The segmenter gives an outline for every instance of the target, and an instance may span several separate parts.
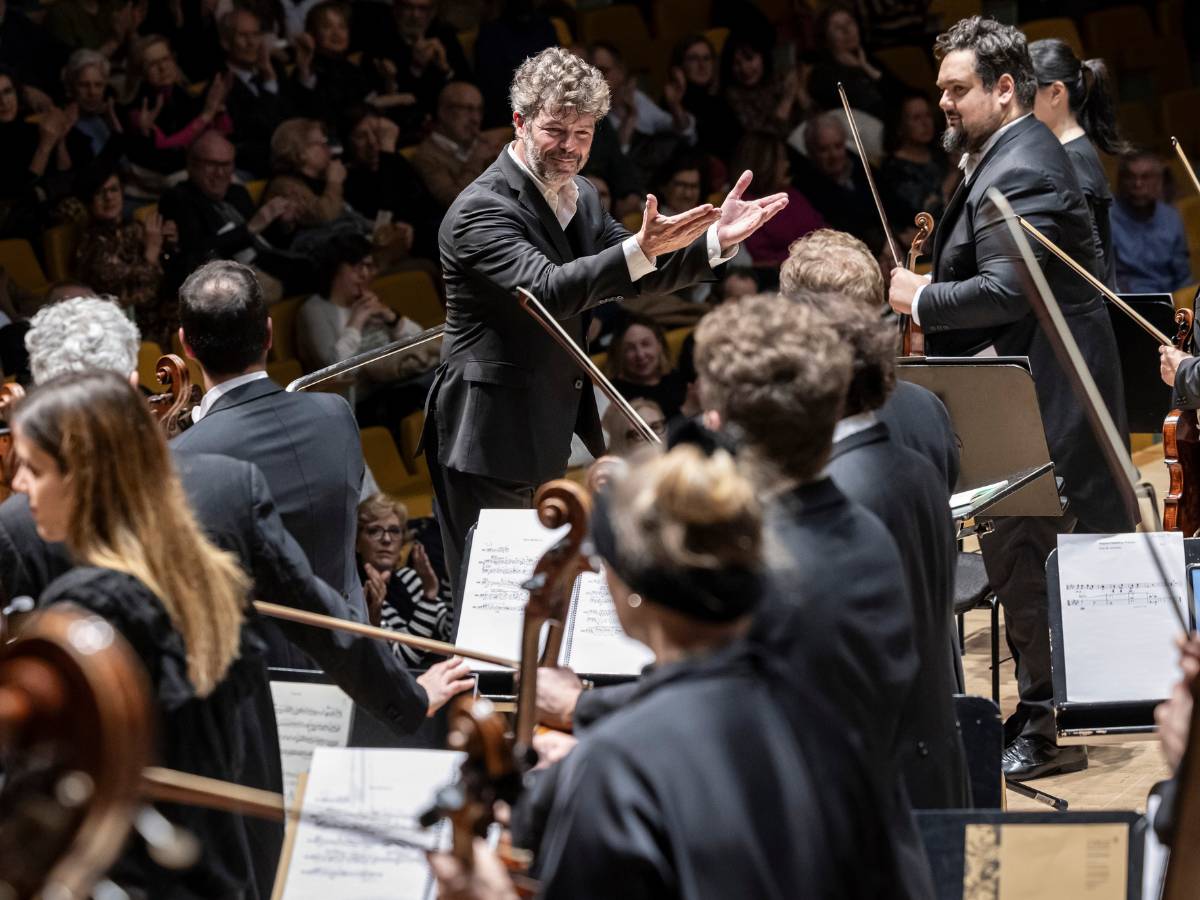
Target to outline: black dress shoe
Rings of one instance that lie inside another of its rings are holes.
[[[1025,781],[1048,776],[1085,770],[1088,766],[1086,747],[1082,746],[1059,747],[1043,736],[1019,736],[1003,753],[1001,758],[1003,774],[1010,780]]]

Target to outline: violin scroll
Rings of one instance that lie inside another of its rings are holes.
[[[164,393],[152,396],[148,399],[151,411],[159,422],[169,440],[191,425],[191,410],[201,402],[201,388],[192,382],[190,370],[182,358],[174,354],[168,354],[159,358],[156,364],[156,381],[167,389]]]

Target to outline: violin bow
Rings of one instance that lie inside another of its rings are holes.
[[[1123,445],[1121,437],[1046,279],[1022,227],[1023,220],[1017,216],[1003,194],[994,187],[987,190],[987,196],[1001,214],[1023,263],[1022,277],[1024,293],[1039,321],[1041,327],[1054,349],[1060,365],[1083,406],[1093,433],[1102,452],[1115,484],[1123,488],[1122,498],[1136,522],[1139,518],[1136,500],[1136,491],[1139,475]],[[1154,545],[1146,543],[1163,585],[1169,587],[1171,581]],[[1185,637],[1191,633],[1188,623],[1174,601],[1168,602]]]
[[[522,287],[517,287],[518,300],[522,308],[562,347],[572,356],[593,382],[623,414],[648,442],[654,445],[662,445],[662,439],[644,420],[584,351],[576,343],[533,294]]]
[[[457,656],[489,663],[515,670],[520,669],[520,664],[514,660],[484,652],[461,648],[453,644],[356,622],[305,611],[268,602],[254,601],[253,606],[262,615],[335,631],[341,631],[409,646],[447,656]]]
[[[1084,267],[1074,260],[1038,229],[1021,216],[1013,216],[1022,229],[1035,239],[1052,254],[1123,312],[1159,343],[1165,346],[1174,346],[1174,341],[1158,329],[1122,298],[1110,289]]]
[[[425,330],[418,334],[395,341],[378,348],[360,353],[296,379],[288,384],[284,390],[291,392],[308,390],[322,383],[394,355],[409,352],[431,341],[439,339],[443,336],[445,325],[441,324]]]
[[[904,267],[898,246],[889,226],[880,195],[873,177],[869,160],[866,154],[852,109],[842,83],[838,82],[837,89],[846,116],[853,140],[867,180],[882,226],[895,267],[900,268]]]
[[[1170,140],[1173,148],[1175,151],[1198,193],[1200,193],[1200,182],[1179,140],[1173,135]]]

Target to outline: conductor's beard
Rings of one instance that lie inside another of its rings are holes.
[[[967,127],[961,118],[947,116],[947,127],[942,136],[941,141],[943,149],[947,154],[977,153],[987,141],[1003,124],[1004,112],[997,111],[983,121]]]
[[[540,181],[557,190],[561,188],[582,170],[588,159],[586,154],[565,153],[560,151],[554,151],[544,154],[537,146],[531,135],[527,135],[523,139],[526,162],[530,170]]]

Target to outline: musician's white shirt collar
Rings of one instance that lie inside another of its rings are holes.
[[[964,183],[969,182],[983,159],[1004,133],[1011,128],[1030,116],[1032,112],[1024,115],[998,128],[985,142],[978,152],[972,153],[964,153],[959,162],[959,167],[964,173]],[[920,320],[918,310],[919,300],[925,285],[921,285],[916,290],[912,303],[911,316],[914,323],[920,326]]]
[[[978,151],[973,153],[964,153],[960,159],[959,166],[964,172],[964,181],[969,181],[977,169],[979,164],[1004,133],[1020,122],[1032,115],[1030,112],[1000,127],[989,137]]]
[[[193,424],[200,421],[211,409],[222,396],[239,387],[257,380],[269,377],[267,372],[263,370],[253,372],[237,376],[214,386],[205,393],[199,406],[192,410],[192,420]]]
[[[832,442],[835,444],[871,427],[878,421],[876,411],[868,411],[842,418],[835,424]]]

